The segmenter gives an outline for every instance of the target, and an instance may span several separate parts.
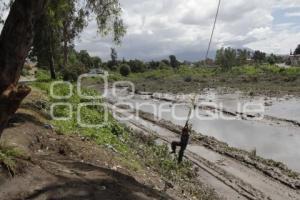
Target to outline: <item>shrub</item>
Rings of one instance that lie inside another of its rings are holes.
[[[190,76],[186,76],[184,79],[185,82],[191,82],[192,81],[192,77]]]
[[[44,70],[40,69],[36,72],[35,77],[38,79],[36,80],[42,81],[46,81],[50,80],[50,75],[49,70]]]
[[[68,65],[64,68],[62,72],[63,78],[66,81],[76,81],[78,77],[79,76],[87,72],[87,70],[85,66],[83,64],[79,63],[74,63],[76,64]]]
[[[146,67],[144,63],[142,61],[138,60],[130,60],[128,63],[130,67],[132,73],[146,72],[144,71],[146,71]]]
[[[107,64],[107,68],[113,71],[117,71],[117,63],[115,63],[112,61],[108,61]]]
[[[126,64],[122,64],[120,67],[120,74],[123,76],[128,76],[129,75],[131,71],[129,66]]]
[[[222,48],[218,50],[217,49],[216,56],[216,64],[220,66],[222,69],[223,70],[228,70],[232,68],[232,67],[236,65],[237,58],[237,54],[236,50],[229,47],[230,48]]]
[[[279,73],[284,74],[286,71],[286,69],[284,68],[280,68],[279,71]]]

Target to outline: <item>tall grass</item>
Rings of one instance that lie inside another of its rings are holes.
[[[14,175],[16,172],[16,161],[15,161],[17,157],[21,157],[23,154],[22,152],[12,147],[7,146],[3,144],[0,144],[0,164],[1,164],[8,170],[11,175]]]
[[[78,94],[77,95],[76,85],[73,85],[73,95],[68,99],[63,99],[59,100],[51,97],[49,99],[49,109],[51,104],[56,103],[68,103],[72,105],[71,118],[70,120],[52,120],[51,122],[58,132],[64,134],[79,134],[85,137],[91,138],[95,141],[100,145],[110,145],[119,152],[125,153],[129,151],[126,145],[122,142],[124,138],[128,135],[122,126],[119,125],[114,119],[110,113],[108,116],[108,121],[103,127],[99,128],[90,128],[82,127],[78,124],[77,119],[77,113],[78,105],[81,103],[90,102],[80,98]],[[98,106],[87,106],[81,108],[80,114],[82,123],[89,125],[94,125],[104,123],[104,112],[102,107]],[[50,97],[50,87],[51,81],[48,72],[39,70],[36,82],[31,85],[45,92]],[[60,84],[54,87],[54,92],[56,96],[67,96],[69,93],[69,86]],[[70,110],[65,106],[58,106],[54,108],[54,114],[57,118],[69,116]],[[99,94],[96,91],[83,89],[83,93],[90,96],[95,96]],[[102,100],[93,100],[92,103],[102,103]]]

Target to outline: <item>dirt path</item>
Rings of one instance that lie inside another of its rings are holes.
[[[203,182],[207,183],[210,187],[215,188],[217,193],[227,199],[265,199],[280,200],[284,199],[289,200],[300,200],[300,195],[299,190],[295,190],[264,174],[260,171],[253,168],[254,167],[249,167],[238,161],[224,155],[217,153],[206,147],[196,144],[191,144],[187,150],[187,158],[191,160],[196,166],[200,168],[199,173],[199,178]],[[128,126],[135,129],[141,129],[146,134],[153,134],[159,137],[162,142],[169,143],[174,139],[178,140],[178,134],[149,121],[142,119],[131,119],[128,121],[123,122]],[[115,110],[120,115],[127,116],[129,115],[128,111],[110,106],[110,108]]]
[[[67,200],[86,199],[94,200],[103,199],[127,199],[129,200],[134,199],[149,200],[162,198],[159,194],[140,184],[131,177],[108,169],[99,167],[81,162],[67,159],[62,157],[45,156],[39,158],[39,164],[31,167],[30,172],[23,176],[12,180],[1,186],[0,191],[0,198],[4,200],[21,199],[63,199]]]

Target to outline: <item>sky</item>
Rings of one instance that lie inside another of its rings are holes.
[[[123,18],[127,28],[127,34],[123,39],[122,44],[118,46],[114,45],[109,38],[101,38],[97,33],[96,23],[93,20],[76,42],[76,50],[86,49],[90,54],[99,56],[105,60],[109,59],[111,46],[117,49],[119,58],[134,59],[136,58],[146,60],[167,58],[169,55],[174,54],[181,60],[186,60],[195,61],[204,58],[208,44],[214,18],[216,11],[218,0],[119,0],[123,9]],[[217,48],[223,47],[246,48],[262,50],[268,53],[287,54],[300,43],[300,0],[223,0],[221,4],[220,12],[210,54],[212,58]]]
[[[91,55],[100,57],[104,60],[110,59],[110,49],[114,48],[118,51],[119,60],[123,58],[127,59],[156,60],[168,58],[171,55],[175,55],[180,60],[198,61],[204,58],[207,49],[218,2],[218,0],[119,0],[123,10],[122,16],[127,28],[127,34],[122,40],[121,45],[115,45],[109,37],[102,38],[97,32],[97,26],[95,21],[91,20],[88,27],[81,33],[79,38],[75,42],[75,48],[78,50],[87,50]],[[214,57],[216,49],[221,47],[248,48],[254,50],[261,50],[268,53],[283,54],[287,54],[300,43],[300,0],[222,0],[219,16],[214,36],[210,53],[210,57]]]

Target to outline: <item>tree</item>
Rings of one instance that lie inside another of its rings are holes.
[[[146,65],[148,65],[148,69],[150,69],[155,70],[159,68],[160,63],[156,61],[151,61]]]
[[[128,76],[129,75],[131,71],[129,65],[126,64],[122,64],[120,67],[120,74],[123,76]]]
[[[113,48],[111,48],[111,60],[113,65],[117,65],[117,61],[118,57],[117,51]]]
[[[220,67],[224,70],[228,70],[232,68],[232,67],[236,65],[236,58],[237,54],[235,49],[229,47],[227,48],[222,48],[218,50],[217,49],[216,56],[216,64],[220,65]]]
[[[117,51],[113,48],[111,48],[111,55],[110,53],[111,57],[111,60],[107,62],[107,66],[110,70],[115,71],[117,70],[118,60],[117,62],[118,56]]]
[[[131,72],[135,73],[144,72],[145,72],[146,68],[145,64],[141,61],[139,60],[130,60],[128,63],[129,67],[130,65]]]
[[[68,62],[68,54],[69,44],[73,42],[73,41],[83,29],[87,24],[86,19],[85,19],[88,15],[87,11],[86,13],[84,9],[85,8],[77,8],[76,2],[73,0],[58,0],[62,7],[59,9],[62,21],[61,20],[62,28],[63,48],[63,56],[64,54],[63,62],[64,66],[66,66]]]
[[[76,1],[70,0],[52,0],[47,2],[47,10],[39,20],[35,28],[35,36],[34,38],[32,56],[37,56],[38,66],[49,66],[51,74],[51,77],[55,79],[55,69],[54,65],[59,64],[62,68],[66,67],[68,61],[68,57],[70,45],[74,39],[83,29],[87,24],[84,18],[85,16],[82,9],[76,10]],[[59,63],[62,57],[63,63]],[[62,52],[63,57],[59,56]]]
[[[30,88],[26,86],[18,86],[18,81],[24,64],[32,45],[34,36],[34,27],[39,18],[46,12],[46,7],[48,0],[14,0],[11,6],[10,11],[3,27],[0,37],[0,107],[0,136],[11,115],[15,113],[23,99],[30,93]],[[112,33],[115,42],[120,42],[120,38],[125,34],[125,28],[121,17],[121,8],[118,0],[86,0],[84,1],[74,0],[77,4],[76,9],[81,8],[86,15],[95,14],[99,32],[105,35]]]
[[[177,60],[176,56],[172,55],[169,56],[170,62],[170,64],[173,69],[177,69],[179,66],[179,62]]]
[[[93,68],[100,68],[102,63],[102,62],[101,58],[100,58],[96,56],[94,57],[92,57]]]
[[[256,50],[253,55],[252,58],[256,63],[261,63],[265,61],[266,61],[266,53],[262,52],[258,50]]]
[[[30,88],[26,86],[18,86],[17,84],[27,55],[31,47],[33,35],[33,28],[37,20],[43,12],[47,0],[15,0],[11,7],[10,12],[3,27],[0,37],[0,81],[0,136],[7,123],[9,118],[18,108],[21,102],[30,92]]]
[[[267,57],[267,60],[270,65],[274,65],[277,61],[278,60],[276,56],[277,55],[272,54],[271,55]]]
[[[44,23],[47,28],[43,28],[44,32],[49,33],[54,32],[54,37],[52,37],[52,40],[48,39],[49,37],[44,34],[41,34],[46,38],[38,40],[43,44],[47,44],[44,42],[48,40],[48,41],[60,40],[59,49],[57,48],[52,44],[53,52],[58,52],[63,56],[57,60],[56,55],[52,56],[57,65],[58,61],[61,68],[65,67],[68,63],[69,57],[69,51],[73,46],[74,39],[79,36],[82,31],[88,24],[89,17],[93,12],[96,16],[96,18],[98,25],[98,31],[104,35],[111,32],[114,34],[114,41],[119,44],[120,40],[120,37],[124,35],[125,31],[125,28],[122,21],[119,17],[120,11],[120,7],[117,0],[106,0],[102,1],[98,0],[88,0],[84,1],[74,0],[51,0],[47,5],[47,9],[46,20],[44,20]],[[49,66],[54,65],[50,61],[52,60],[48,59]],[[48,57],[51,55],[49,49],[46,54]],[[39,29],[42,26],[38,26]],[[61,63],[60,61],[64,61]]]
[[[52,79],[56,79],[56,74],[54,66],[54,51],[55,53],[54,47],[57,43],[54,39],[52,30],[53,30],[50,26],[46,15],[42,15],[40,19],[37,22],[34,29],[35,31],[35,35],[33,41],[33,47],[31,52],[29,56],[32,59],[36,59],[37,63],[37,66],[41,68],[44,67],[48,66],[50,70],[51,76]],[[59,45],[59,41],[58,39],[58,43]]]
[[[81,50],[78,54],[77,52],[77,57],[80,62],[85,66],[85,68],[89,69],[93,68],[93,61],[89,54],[86,50]]]
[[[65,67],[64,68],[62,71],[63,79],[66,81],[77,81],[78,77],[79,76],[83,74],[88,72],[88,70],[86,66],[80,62],[76,62],[71,65],[70,64]]]
[[[294,55],[300,55],[300,43],[295,50],[294,53]]]
[[[237,49],[237,62],[236,64],[240,66],[243,65],[245,65],[247,62],[247,60],[250,56],[250,52],[248,50],[244,49]]]
[[[34,33],[35,31],[33,42],[33,46],[32,50],[30,54],[30,58],[37,58],[37,66],[42,67],[48,66],[50,70],[52,80],[56,78],[55,65],[58,65],[60,60],[61,40],[62,40],[60,28],[59,24],[60,16],[56,14],[55,10],[57,10],[57,5],[55,1],[49,1],[47,5],[46,11],[38,20],[34,28]]]
[[[161,63],[166,64],[164,65],[170,66],[170,61],[166,59],[161,60]]]

